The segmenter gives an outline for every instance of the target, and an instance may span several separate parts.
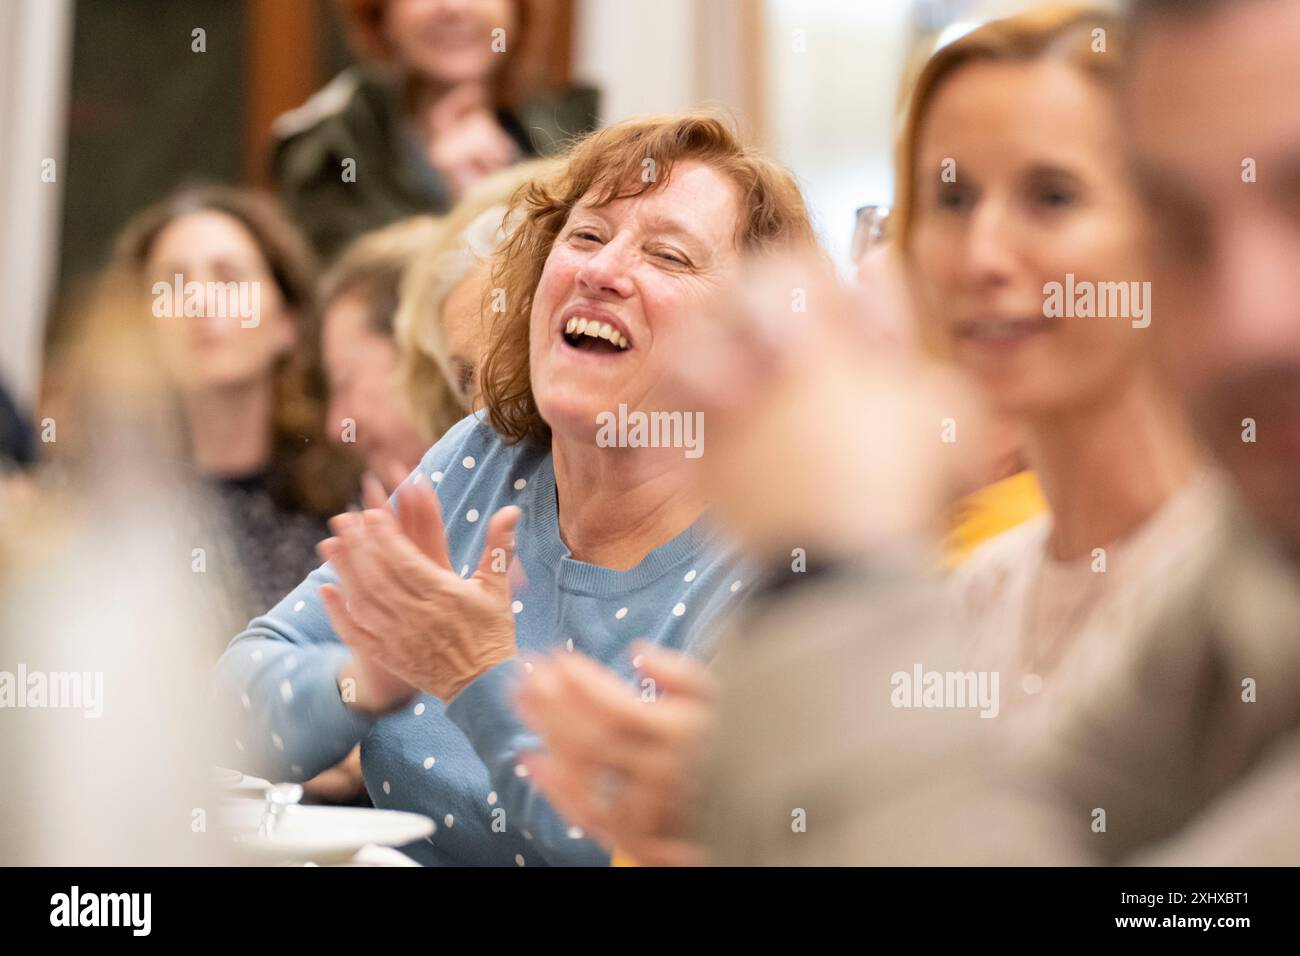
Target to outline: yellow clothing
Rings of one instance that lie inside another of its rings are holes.
[[[1036,477],[1032,471],[1026,470],[987,486],[965,497],[958,503],[949,535],[945,545],[945,560],[948,567],[955,567],[965,560],[976,547],[991,538],[1014,527],[1046,510],[1047,506]]]

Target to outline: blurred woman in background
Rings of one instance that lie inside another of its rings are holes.
[[[550,4],[536,0],[340,0],[348,37],[362,64],[345,71],[301,107],[279,118],[274,127],[273,172],[285,202],[321,254],[330,257],[353,237],[411,215],[447,212],[474,182],[523,158],[557,151],[568,140],[595,127],[596,91],[578,86],[561,91],[543,89],[536,80],[552,23]]]
[[[358,471],[351,458],[332,448],[324,438],[323,391],[315,345],[302,331],[314,309],[315,260],[306,244],[269,198],[247,190],[218,186],[185,188],[138,215],[124,230],[117,245],[115,268],[136,281],[143,307],[152,310],[163,376],[179,397],[192,469],[212,487],[220,502],[217,539],[230,542],[233,561],[249,588],[245,619],[278,600],[315,565],[314,547],[327,533],[326,518],[344,509],[358,486]]]
[[[485,306],[491,311],[488,276],[491,256],[507,236],[503,221],[507,203],[516,189],[543,172],[555,172],[559,161],[538,161],[513,166],[480,182],[445,217],[414,217],[362,236],[347,247],[321,282],[322,352],[329,388],[328,430],[333,441],[360,449],[369,471],[385,482],[396,472],[409,475],[428,448],[473,408],[477,393],[477,370],[491,330],[483,317]]]
[[[437,438],[463,416],[466,410],[438,368],[429,377],[418,417],[405,400],[398,381],[399,353],[395,337],[395,317],[400,307],[403,278],[413,264],[421,259],[444,227],[435,217],[414,217],[362,236],[349,245],[321,282],[321,337],[323,362],[329,389],[327,420],[330,440],[360,450],[370,473],[386,477],[395,469],[408,475]]]
[[[1168,387],[1157,378],[1147,323],[1175,319],[1151,312],[1148,222],[1124,159],[1115,90],[1124,58],[1124,29],[1119,20],[1085,7],[1049,7],[987,24],[939,50],[922,72],[912,94],[900,148],[900,187],[894,218],[924,325],[946,355],[978,383],[995,413],[1025,423],[1028,459],[1039,477],[1050,511],[984,544],[956,574],[954,588],[971,624],[977,666],[1001,673],[1012,703],[1020,704],[1118,654],[1137,607],[1211,530],[1221,491]],[[1124,285],[1125,314],[1075,317],[1047,307],[1051,282],[1081,289]]]

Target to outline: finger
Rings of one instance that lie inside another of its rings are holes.
[[[327,560],[338,579],[341,591],[350,593],[359,592],[362,587],[362,583],[353,563],[353,556],[344,537],[337,535],[323,540],[317,544],[317,552]],[[342,524],[335,526],[342,528]]]
[[[486,94],[481,84],[465,83],[454,88],[438,100],[430,115],[430,125],[435,133],[440,133],[471,116],[476,110],[483,109],[486,103]]]
[[[328,526],[334,535],[341,538],[343,531],[359,521],[362,513],[360,509],[351,509],[347,512],[338,514],[328,519]]]
[[[332,627],[343,643],[357,651],[374,655],[379,651],[378,642],[371,634],[356,624],[347,608],[343,594],[335,585],[325,584],[320,587],[321,599]]]
[[[401,531],[398,517],[386,509],[365,511],[365,532],[359,548],[373,576],[372,580],[366,580],[366,586],[373,590],[365,596],[374,601],[385,600],[391,602],[406,596],[425,601],[437,586],[440,569],[416,547],[415,543]]]
[[[849,313],[860,330],[859,336],[870,349],[875,360],[891,362],[912,358],[920,345],[920,330],[916,325],[914,308],[903,274],[902,261],[896,248],[887,245],[869,250],[859,263],[856,282],[846,296],[850,306]]]
[[[402,485],[397,494],[399,524],[403,533],[415,546],[418,550],[442,568],[451,571],[451,565],[446,536],[442,521],[438,499],[429,479],[418,471],[411,481]]]
[[[508,506],[496,512],[491,519],[488,526],[484,551],[481,557],[475,576],[483,579],[504,590],[508,588],[507,574],[515,551],[515,531],[522,514],[522,510],[515,506]]]
[[[585,702],[600,715],[603,726],[635,740],[642,740],[647,736],[653,736],[655,728],[647,725],[645,716],[646,706],[637,692],[613,672],[585,655],[570,653],[556,656],[553,669],[559,684],[558,693],[573,699]]]
[[[409,472],[399,463],[391,460],[385,470],[387,485],[390,495],[395,495],[408,479],[413,479],[420,475],[420,471]]]
[[[316,554],[325,562],[331,562],[339,551],[340,543],[336,537],[328,537],[318,542],[315,547]]]
[[[525,762],[535,786],[564,818],[582,828],[587,835],[606,848],[625,850],[630,846],[646,848],[646,856],[659,861],[661,850],[653,845],[665,838],[677,836],[655,822],[664,815],[646,809],[658,799],[658,794],[640,794],[636,781],[625,779],[612,801],[602,801],[595,795],[600,791],[596,781],[600,772],[576,765],[557,754],[547,752],[530,754]]]
[[[657,782],[641,777],[628,777],[618,792],[619,837],[630,849],[651,840],[674,839],[687,835],[690,821],[698,806],[699,786],[694,786],[695,776],[679,773],[676,778]],[[679,769],[684,771],[686,766],[679,761]]]
[[[652,696],[629,694],[620,680],[607,694],[591,674],[586,674],[566,656],[556,669],[551,692],[554,701],[545,705],[561,717],[567,712],[571,720],[557,720],[550,741],[555,750],[573,751],[575,758],[614,767],[656,789],[666,788],[675,794],[684,784],[708,739],[713,723],[713,704],[692,696]]]
[[[630,648],[638,673],[655,681],[656,692],[678,694],[706,701],[713,701],[716,691],[714,679],[704,664],[684,653],[667,649],[646,641],[637,641]]]
[[[617,842],[617,821],[611,812],[592,799],[595,788],[590,777],[557,760],[550,754],[533,752],[522,755],[521,761],[528,770],[530,779],[551,805],[565,820],[582,828],[586,835],[609,851]]]
[[[586,700],[575,700],[564,693],[564,687],[553,665],[540,664],[535,666],[532,674],[522,681],[516,695],[517,708],[524,722],[536,732],[550,750],[564,755],[566,760],[585,765],[591,772],[609,766],[612,758],[611,749],[618,747],[612,740],[614,733],[601,720],[601,716]]]
[[[370,509],[352,514],[337,516],[330,522],[336,533],[337,547],[333,564],[350,600],[359,601],[367,607],[384,606],[382,596],[387,592],[392,573],[383,558],[383,548],[375,541],[380,520],[394,520],[390,512],[385,508],[377,510]],[[368,626],[377,627],[377,622],[369,619]],[[359,609],[354,607],[354,617]]]
[[[590,774],[615,769],[627,777],[642,776],[658,781],[672,778],[680,761],[676,752],[658,743],[659,739],[668,739],[670,748],[679,748],[680,734],[668,733],[656,725],[675,716],[672,711],[660,711],[642,703],[624,687],[616,688],[623,696],[614,707],[596,697],[573,692],[573,685],[563,678],[559,665],[546,669],[535,668],[533,677],[538,679],[521,687],[519,699],[521,714],[545,742],[549,750]]]
[[[377,476],[371,472],[366,472],[362,479],[363,504],[366,509],[378,509],[387,507],[388,501],[388,496]]]
[[[342,544],[334,565],[350,601],[352,616],[363,626],[377,633],[387,633],[399,624],[394,607],[394,593],[405,595],[408,589],[399,585],[383,554],[385,543],[380,540],[377,530],[378,523],[385,518],[391,523],[393,516],[385,511],[367,511],[343,526],[339,537]]]

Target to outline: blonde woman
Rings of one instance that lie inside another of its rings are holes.
[[[1116,90],[1125,56],[1125,29],[1118,19],[1082,7],[1046,8],[987,24],[939,50],[924,68],[912,92],[899,152],[900,187],[893,220],[924,325],[952,362],[973,377],[997,414],[1024,423],[1027,459],[1039,479],[1050,511],[982,545],[955,575],[954,589],[970,627],[976,667],[1001,673],[1005,707],[1028,704],[1119,655],[1136,610],[1212,531],[1222,488],[1191,435],[1190,426],[1154,367],[1149,322],[1175,322],[1150,295],[1149,225],[1125,161]],[[1085,317],[1049,308],[1051,288],[1097,288],[1121,282],[1130,293],[1126,314]]]
[[[476,184],[450,214],[440,220],[406,275],[401,288],[401,304],[394,321],[396,338],[400,351],[400,375],[409,405],[419,421],[439,400],[447,382],[466,413],[476,407],[478,395],[478,370],[491,332],[490,319],[502,312],[502,303],[491,300],[489,276],[491,257],[509,234],[504,218],[508,203],[518,188],[533,180],[556,172],[562,165],[559,160],[538,160],[511,167]],[[426,435],[431,443],[443,432],[435,429]]]

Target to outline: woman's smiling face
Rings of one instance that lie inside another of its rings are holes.
[[[148,281],[173,286],[178,274],[183,284],[198,283],[202,291],[202,315],[184,316],[184,301],[173,303],[172,315],[155,319],[164,365],[175,384],[186,393],[244,385],[272,374],[276,362],[297,342],[296,316],[288,310],[255,237],[238,218],[217,210],[204,209],[179,216],[162,229],[153,242],[145,268]],[[229,299],[224,305],[211,295],[211,284],[233,283],[257,287],[258,316],[251,322],[235,314]]]
[[[667,181],[653,190],[598,207],[583,200],[576,203],[553,244],[534,295],[530,321],[530,369],[532,389],[539,412],[555,434],[587,442],[595,441],[598,415],[626,403],[629,409],[681,411],[656,405],[656,388],[703,302],[737,258],[739,200],[734,182],[698,160],[676,163]]]
[[[922,127],[917,157],[915,215],[910,248],[920,299],[928,319],[951,346],[953,357],[985,386],[996,408],[1010,414],[1034,414],[1086,401],[1114,385],[1140,353],[1148,333],[1122,318],[1047,318],[1044,311],[1046,282],[1064,282],[1068,273],[1088,282],[1127,282],[1149,278],[1142,252],[1145,224],[1123,160],[1123,144],[1113,100],[1104,88],[1070,64],[1053,61],[978,62],[958,68],[935,93]],[[946,162],[956,175],[941,178]]]

